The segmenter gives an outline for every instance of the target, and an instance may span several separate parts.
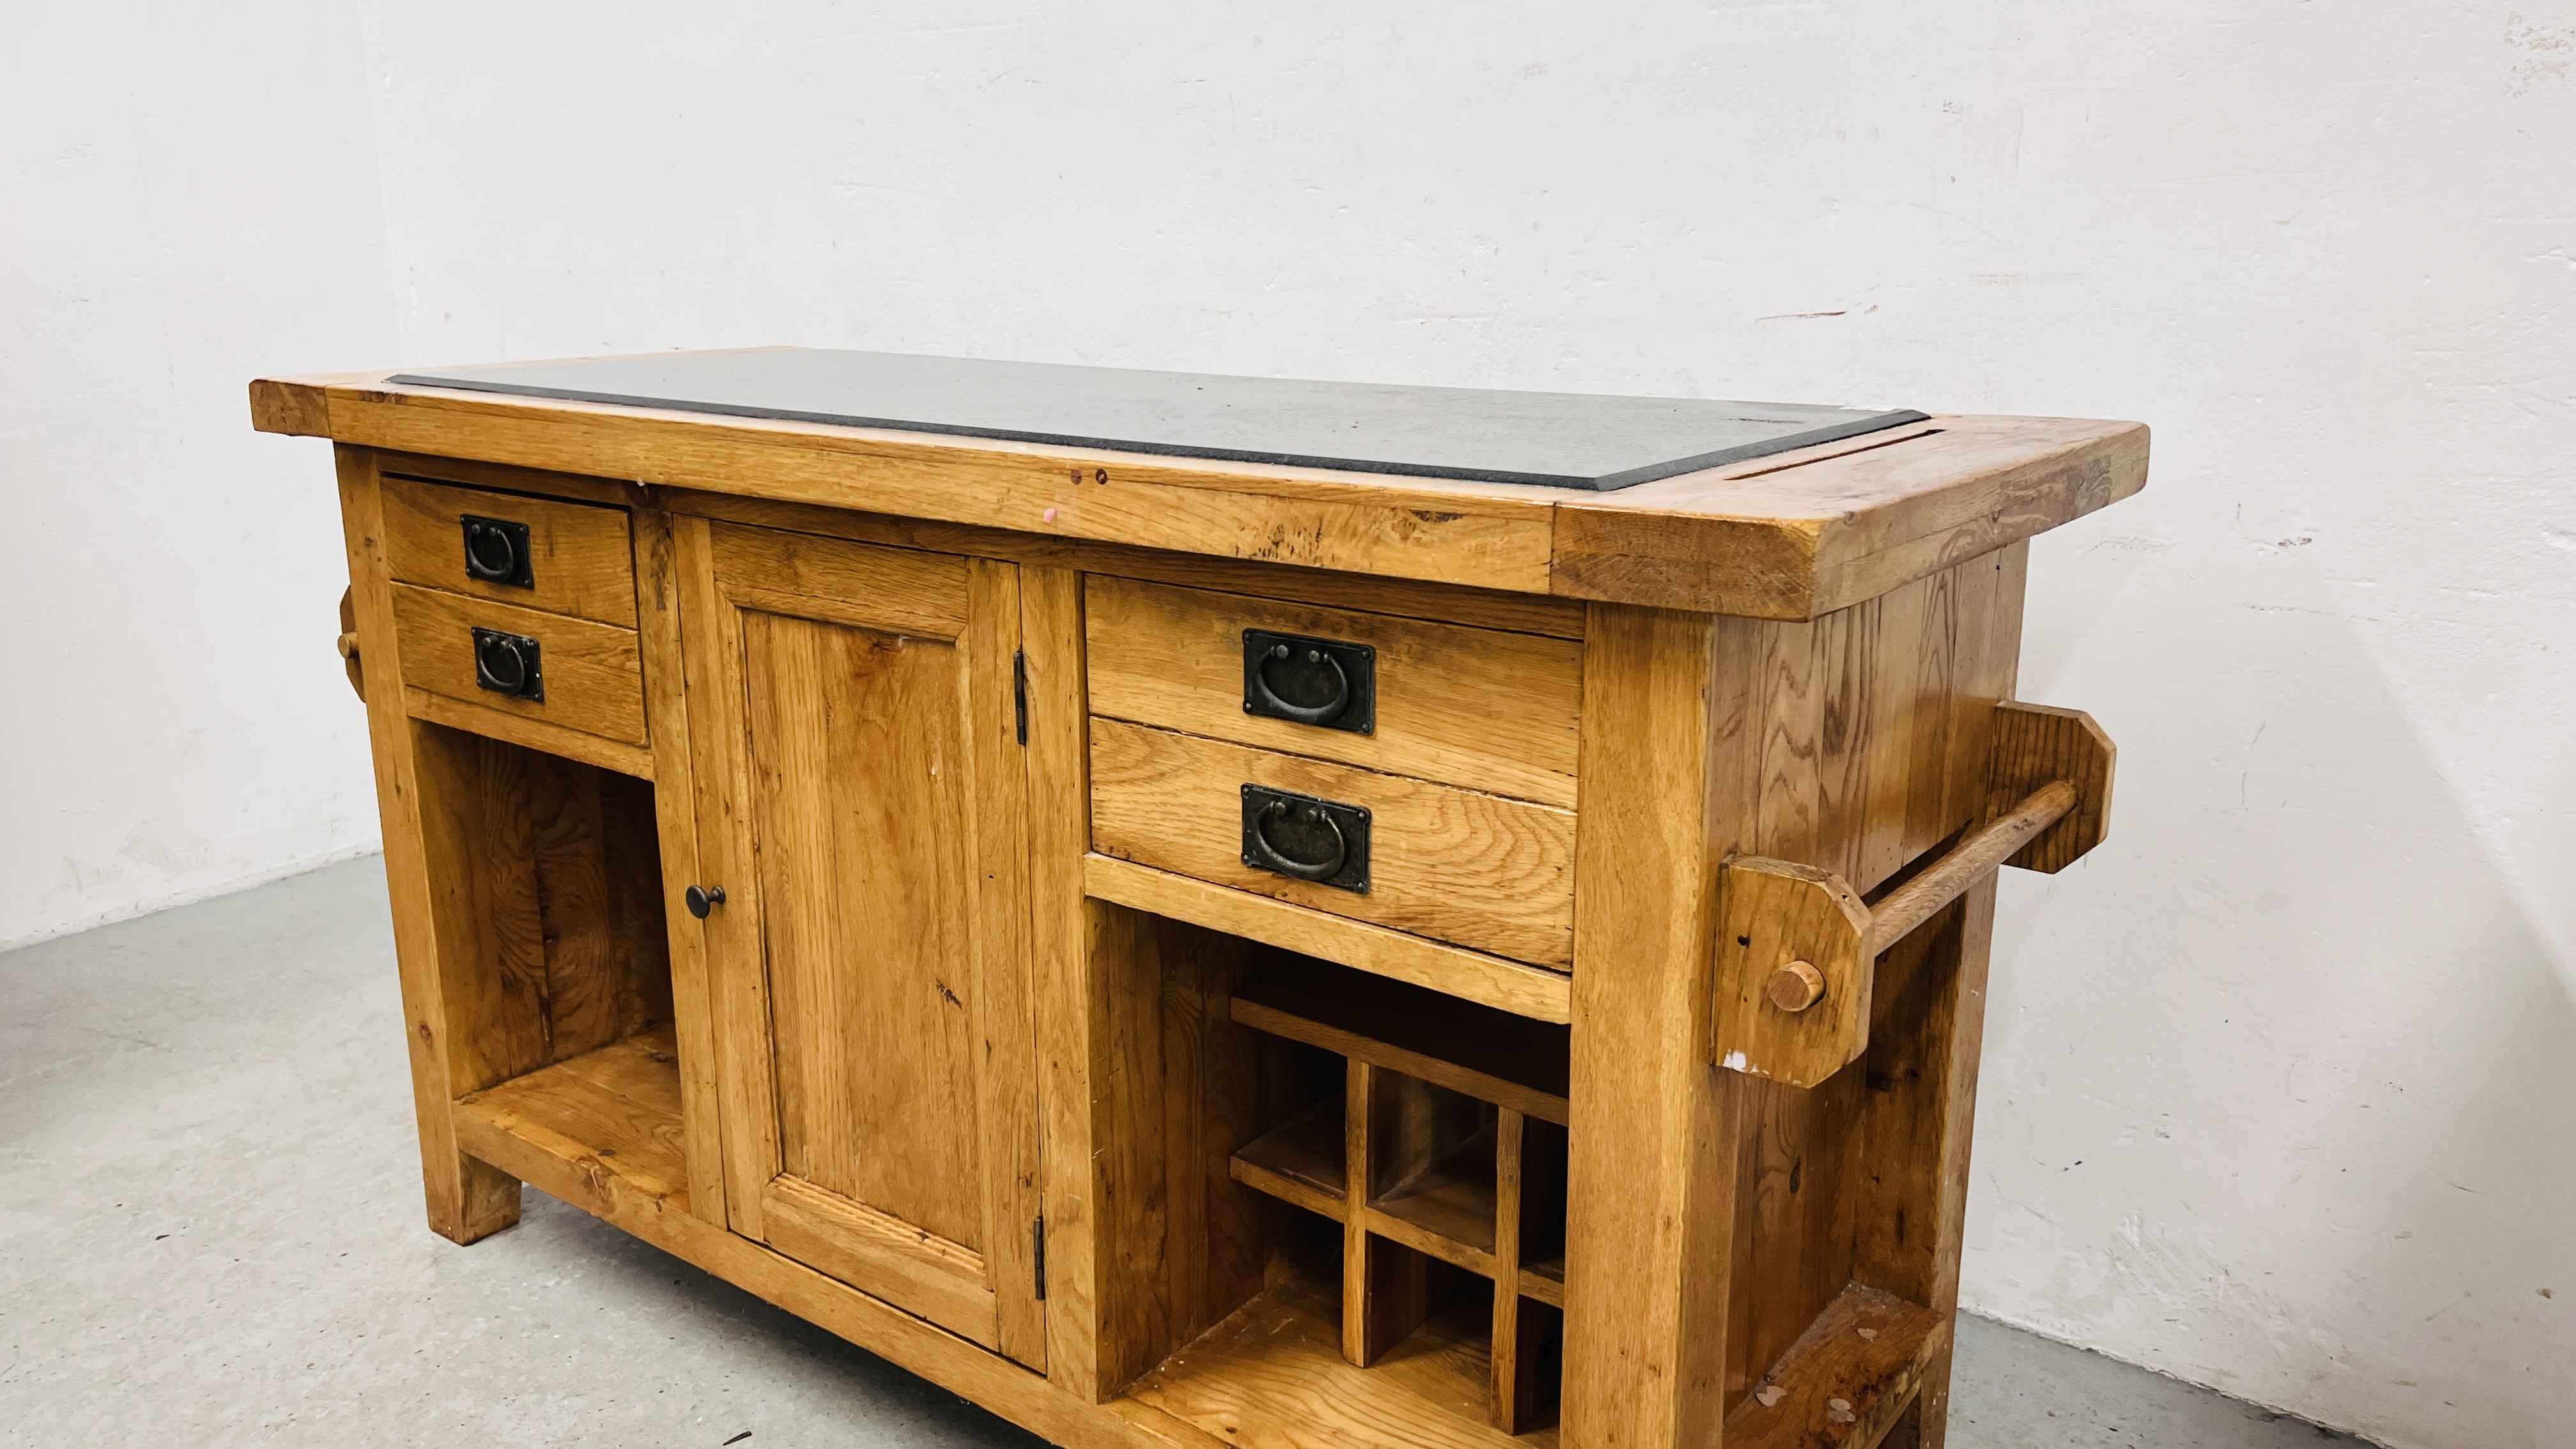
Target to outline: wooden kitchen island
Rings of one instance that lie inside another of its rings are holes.
[[[259,429],[333,439],[352,590],[342,643],[370,716],[430,1226],[462,1244],[511,1226],[527,1182],[1065,1445],[1284,1449],[1941,1444],[1997,865],[2058,870],[2103,837],[2113,752],[2084,715],[2014,701],[2028,538],[2140,489],[2148,438],[2140,424],[1286,383],[784,349],[253,382]]]

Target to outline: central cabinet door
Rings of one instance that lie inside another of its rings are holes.
[[[698,775],[702,876],[727,893],[706,918],[731,1227],[855,1287],[1025,1363],[1042,1364],[1044,1339],[1036,1257],[1039,1110],[1027,940],[1026,775],[1015,688],[1020,596],[1014,567],[989,561],[686,519],[681,532],[691,724]]]

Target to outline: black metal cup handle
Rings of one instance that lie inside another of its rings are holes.
[[[486,582],[508,582],[516,572],[519,562],[515,543],[506,531],[486,525],[468,524],[470,538],[466,553],[466,565],[469,576]],[[482,551],[488,545],[497,545],[502,560],[496,565],[487,561]]]
[[[1349,677],[1339,659],[1329,651],[1309,649],[1310,662],[1320,662],[1330,666],[1337,685],[1333,698],[1318,706],[1299,706],[1279,697],[1268,685],[1265,665],[1252,671],[1252,683],[1265,710],[1293,721],[1316,725],[1328,724],[1340,716],[1351,704],[1353,693]],[[1273,644],[1266,659],[1287,659],[1292,653],[1287,644]]]
[[[1318,863],[1298,861],[1281,853],[1269,841],[1260,827],[1260,820],[1287,814],[1290,808],[1286,802],[1274,800],[1256,819],[1248,840],[1256,857],[1255,864],[1278,873],[1312,881],[1326,881],[1340,873],[1348,859],[1349,842],[1340,825],[1330,813],[1313,806],[1304,807],[1330,830],[1336,844],[1329,861]]]

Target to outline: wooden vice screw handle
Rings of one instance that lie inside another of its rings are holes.
[[[1769,979],[1765,988],[1765,996],[1773,1006],[1784,1012],[1795,1014],[1804,1011],[1817,1004],[1826,994],[1827,984],[1821,970],[1805,960],[1794,960],[1779,968]]]
[[[340,627],[337,643],[337,651],[344,662],[344,670],[353,690],[363,702],[365,689],[354,608],[353,589],[345,588],[338,608]]]
[[[1817,1086],[1858,1058],[1868,1045],[1876,958],[1928,922],[2004,864],[2045,872],[2058,871],[2103,840],[2116,752],[2106,733],[2082,712],[2007,701],[1996,706],[1982,803],[1953,844],[1936,858],[1916,862],[1910,874],[1871,907],[1839,876],[1804,864],[1749,856],[1730,856],[1725,864],[1713,963],[1717,976],[1708,1058],[1720,1067],[1801,1087]]]

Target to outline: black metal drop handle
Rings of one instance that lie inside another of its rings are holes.
[[[1300,706],[1283,699],[1272,690],[1266,677],[1266,660],[1287,660],[1293,655],[1289,644],[1277,643],[1267,651],[1265,667],[1252,670],[1252,684],[1264,711],[1293,721],[1316,725],[1328,724],[1340,716],[1350,705],[1353,695],[1350,679],[1341,662],[1330,652],[1310,647],[1306,651],[1308,663],[1328,665],[1335,679],[1333,696],[1319,706]]]
[[[724,903],[726,896],[723,886],[703,887],[692,884],[684,893],[684,905],[691,915],[701,921],[708,918],[714,906]]]
[[[483,582],[510,583],[519,571],[521,561],[517,543],[509,530],[487,521],[469,518],[464,525],[466,569],[470,576]]]
[[[1263,820],[1286,817],[1292,808],[1287,801],[1274,800],[1261,810],[1247,836],[1258,866],[1278,873],[1312,881],[1327,881],[1341,872],[1349,856],[1349,842],[1340,825],[1329,812],[1313,805],[1298,806],[1308,818],[1320,822],[1331,832],[1335,845],[1330,858],[1322,862],[1299,861],[1280,852],[1268,839],[1260,824]]]
[[[478,687],[507,696],[543,702],[539,641],[529,637],[478,627],[471,630]]]

